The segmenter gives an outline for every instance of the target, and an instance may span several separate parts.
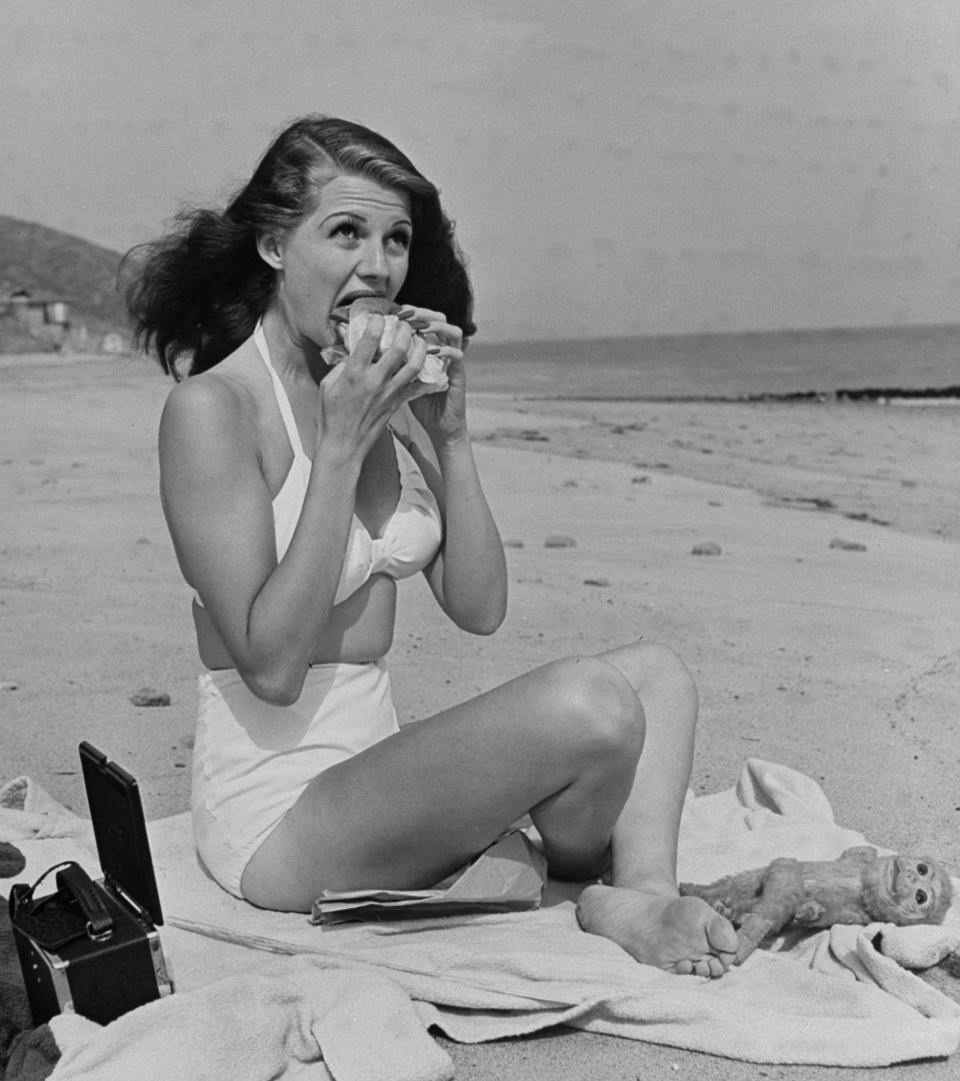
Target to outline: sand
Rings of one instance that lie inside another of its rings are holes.
[[[960,520],[956,498],[956,407],[852,404],[558,402],[483,393],[472,403],[471,424],[480,468],[507,546],[512,610],[494,638],[474,639],[440,623],[425,587],[406,582],[392,662],[400,711],[419,717],[558,655],[595,650],[639,636],[666,642],[683,654],[699,682],[702,712],[692,785],[699,794],[730,787],[748,756],[781,762],[816,778],[832,801],[838,821],[891,848],[928,851],[960,870],[960,711],[958,707]],[[7,358],[0,363],[0,679],[1,781],[27,773],[75,810],[86,813],[75,751],[80,738],[94,742],[139,777],[149,817],[179,812],[187,807],[196,673],[187,591],[179,576],[157,501],[155,431],[168,384],[155,368],[129,359]],[[862,1077],[862,1071],[763,1067],[611,1038],[559,1030],[539,1038],[473,1047],[449,1045],[460,1078],[649,1078]],[[951,1077],[955,1063],[892,1067],[884,1076],[900,1079]],[[146,686],[171,696],[167,707],[136,707],[129,698]],[[960,983],[936,973],[930,979],[960,1001]],[[569,547],[544,547],[551,534],[573,539]],[[700,544],[714,545],[719,554],[692,555]]]

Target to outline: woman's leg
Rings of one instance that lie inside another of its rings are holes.
[[[613,830],[610,886],[595,884],[583,890],[578,905],[578,917],[585,930],[611,938],[636,957],[683,974],[720,976],[732,963],[738,939],[730,923],[707,906],[691,904],[696,898],[680,898],[676,878],[677,841],[681,814],[692,766],[698,694],[690,674],[672,651],[656,645],[639,643],[604,653],[600,656],[623,674],[644,704],[646,727],[644,746],[629,795]]]
[[[323,889],[352,889],[378,885],[406,888],[427,887],[481,851],[516,820],[529,812],[539,828],[553,873],[574,878],[597,876],[607,863],[610,835],[630,788],[642,746],[643,718],[638,698],[627,680],[609,665],[589,656],[551,663],[433,717],[415,723],[324,772],[311,783],[254,856],[243,875],[243,895],[266,907],[307,909]]]
[[[647,881],[673,880],[677,822],[688,777],[692,721],[675,721],[691,713],[690,680],[671,652],[641,643],[597,658],[581,657],[553,663],[412,726],[316,777],[251,860],[243,876],[243,894],[254,903],[271,908],[307,910],[322,890],[386,886],[410,888],[427,887],[482,850],[516,819],[529,812],[541,834],[552,874],[575,878],[595,877],[607,866],[612,844],[614,876],[632,889],[608,891],[620,904],[598,904],[596,917],[580,913],[586,929],[621,940],[624,936],[623,900],[646,902],[644,939],[622,944],[639,959],[680,971],[703,971],[719,952],[706,930],[716,916],[702,901],[695,920],[655,909],[653,893],[639,894]],[[631,839],[632,824],[651,831],[649,838]],[[640,785],[650,784],[657,795],[644,799]],[[648,749],[670,761],[648,761]],[[679,740],[670,732],[676,727],[688,734]],[[655,739],[645,746],[645,730]]]

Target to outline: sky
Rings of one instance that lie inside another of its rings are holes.
[[[289,120],[311,111],[343,116],[376,128],[398,145],[437,186],[471,264],[481,341],[960,322],[960,4],[949,0],[418,0],[410,2],[268,0],[5,0],[0,5],[0,212],[61,229],[119,251],[158,235],[182,205],[221,206],[249,175],[271,139]]]

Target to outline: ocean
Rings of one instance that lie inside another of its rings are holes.
[[[755,397],[828,397],[849,392],[851,397],[960,397],[960,326],[950,325],[687,335],[486,344],[481,338],[468,348],[469,387],[474,392],[519,394],[558,399],[650,400],[691,399],[747,399]]]

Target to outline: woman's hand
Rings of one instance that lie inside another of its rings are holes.
[[[380,342],[384,327],[383,316],[373,315],[353,352],[320,381],[318,401],[317,441],[330,440],[364,457],[396,411],[419,391],[416,379],[426,355],[427,344],[406,321],[399,324],[391,345],[380,354]]]
[[[463,336],[460,328],[448,323],[444,314],[426,309],[407,306],[399,314],[400,320],[408,324],[425,339],[429,351],[438,353],[446,362],[449,385],[447,391],[423,394],[412,400],[409,407],[431,437],[447,440],[465,433],[466,427],[466,415],[465,398],[466,384],[463,354]]]

